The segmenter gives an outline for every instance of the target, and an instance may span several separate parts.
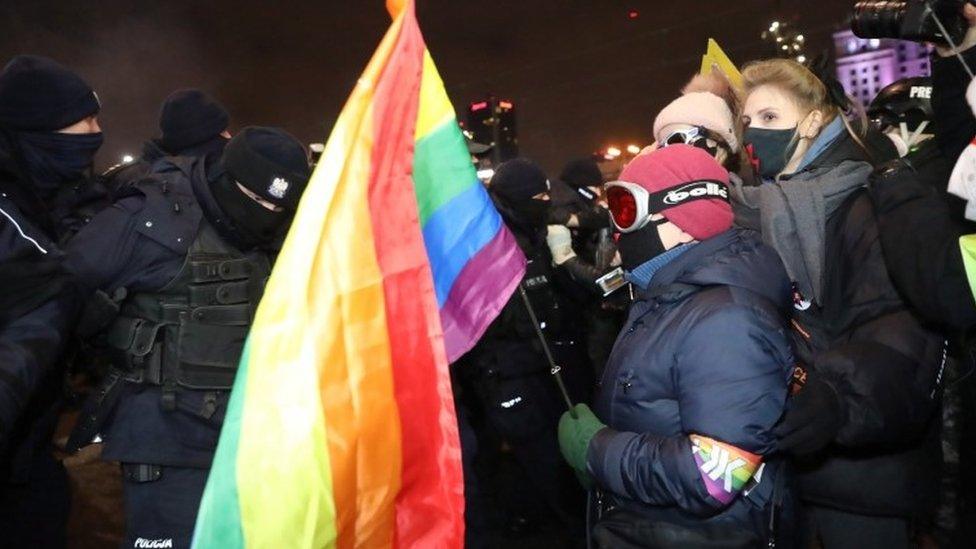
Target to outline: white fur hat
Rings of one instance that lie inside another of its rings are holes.
[[[735,132],[735,125],[732,112],[725,100],[713,93],[705,91],[696,91],[686,93],[673,101],[660,112],[654,122],[653,131],[655,139],[659,142],[668,136],[661,135],[661,130],[670,124],[684,124],[704,127],[720,135],[729,146],[733,153],[738,152],[739,145]]]

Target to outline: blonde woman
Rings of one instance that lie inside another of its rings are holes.
[[[776,429],[779,451],[794,455],[800,496],[805,505],[802,536],[806,545],[818,538],[826,549],[850,547],[895,549],[910,546],[913,520],[931,513],[938,498],[938,448],[934,430],[943,360],[941,336],[925,330],[907,309],[891,283],[882,256],[874,213],[864,187],[873,168],[861,134],[862,123],[844,115],[849,103],[838,89],[825,84],[807,68],[791,60],[775,59],[753,63],[743,70],[746,92],[743,105],[744,142],[760,183],[756,186],[733,185],[732,194],[738,224],[761,231],[763,240],[779,252],[794,286],[793,338],[799,362],[797,392]]]

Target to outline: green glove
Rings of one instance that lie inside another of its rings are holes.
[[[606,427],[594,414],[587,404],[577,404],[574,408],[577,417],[573,418],[569,411],[565,412],[560,419],[558,427],[558,439],[562,455],[572,468],[578,472],[577,477],[581,473],[587,476],[586,459],[587,450],[590,442],[597,432]]]

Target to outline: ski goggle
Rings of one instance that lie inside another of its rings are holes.
[[[624,181],[614,181],[606,184],[606,195],[612,222],[619,233],[628,233],[637,231],[650,224],[652,216],[668,209],[693,201],[705,199],[719,199],[729,202],[728,188],[726,182],[714,180],[697,180],[662,190],[652,194],[640,185]]]
[[[677,130],[669,134],[660,144],[661,148],[678,144],[687,144],[704,150],[712,156],[716,155],[720,148],[731,154],[731,150],[722,137],[715,132],[700,126],[696,126],[688,129]]]

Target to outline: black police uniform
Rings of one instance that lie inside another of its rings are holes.
[[[272,264],[273,252],[265,250],[242,252],[223,239],[214,227],[228,222],[211,194],[209,184],[223,175],[221,164],[198,158],[172,157],[158,162],[152,176],[130,185],[127,194],[97,218],[73,240],[68,250],[71,266],[88,286],[118,295],[120,287],[127,293],[118,316],[105,332],[105,343],[113,357],[113,371],[85,410],[71,442],[81,446],[99,432],[104,440],[103,458],[123,463],[128,544],[171,542],[173,547],[188,547],[201,495],[212,459],[244,340]]]
[[[603,296],[603,291],[594,281],[614,270],[611,264],[617,251],[616,244],[612,237],[612,231],[608,211],[595,203],[595,196],[586,188],[575,189],[558,180],[552,182],[551,194],[553,202],[549,221],[563,225],[570,215],[576,215],[579,221],[579,228],[572,229],[573,248],[577,255],[559,266],[576,283],[577,291],[571,293],[572,303],[578,311],[573,312],[584,319],[586,347],[589,359],[594,368],[594,379],[599,379],[617,336],[623,325],[630,299],[628,293],[622,288],[608,296]]]
[[[553,378],[535,328],[520,294],[517,290],[476,346],[455,368],[455,372],[476,393],[480,411],[494,432],[510,448],[521,473],[502,495],[511,515],[542,520],[553,519],[567,535],[582,538],[583,493],[559,453],[556,430],[559,417],[566,407]],[[515,214],[496,202],[527,258],[526,273],[521,284],[527,295],[574,401],[586,401],[591,387],[589,366],[577,323],[564,315],[565,299],[556,286],[567,283],[552,266],[552,260],[541,229],[531,229],[509,221]],[[468,432],[462,439],[462,444],[471,438]],[[490,449],[488,445],[481,445],[482,450]],[[466,479],[466,485],[474,481]]]
[[[0,299],[3,320],[0,324],[0,533],[0,541],[15,546],[63,547],[70,500],[67,476],[63,466],[53,457],[51,441],[57,424],[62,402],[65,364],[63,360],[83,298],[64,266],[64,254],[60,246],[85,225],[105,203],[105,192],[94,182],[85,178],[59,188],[57,193],[42,202],[31,189],[30,180],[16,160],[12,139],[5,135],[0,138],[0,248],[0,280],[5,294]]]

